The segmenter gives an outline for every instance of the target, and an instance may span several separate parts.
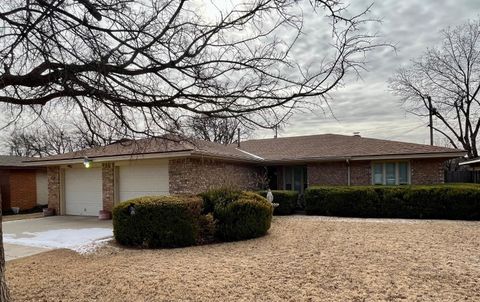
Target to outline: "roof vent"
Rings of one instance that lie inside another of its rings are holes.
[[[361,137],[360,132],[353,132],[353,136],[356,137]]]

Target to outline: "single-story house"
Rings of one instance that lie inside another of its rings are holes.
[[[464,166],[468,167],[469,171],[463,171],[465,172],[470,174],[466,176],[468,176],[469,180],[467,181],[475,183],[480,183],[480,159],[479,157],[464,161],[459,163],[459,166]]]
[[[0,155],[0,189],[3,211],[7,211],[13,207],[18,207],[22,210],[31,209],[38,205],[46,205],[48,200],[47,172],[46,169],[38,166],[31,166],[25,163],[29,158],[24,157]]]
[[[106,146],[38,159],[28,164],[47,166],[48,180],[48,205],[62,215],[97,215],[100,209],[109,210],[117,203],[138,196],[195,193],[222,186],[232,186],[244,189],[256,189],[263,185],[275,189],[295,190],[301,192],[310,185],[391,185],[444,183],[443,163],[447,160],[465,155],[465,151],[449,148],[402,142],[332,134],[250,140],[232,145],[225,145],[198,140],[180,140],[169,138],[154,138],[131,141],[126,140]]]

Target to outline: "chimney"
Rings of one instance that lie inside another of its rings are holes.
[[[240,138],[240,128],[237,128],[237,147],[240,148],[240,143],[241,145]]]
[[[356,137],[361,137],[360,132],[353,132],[353,136]]]

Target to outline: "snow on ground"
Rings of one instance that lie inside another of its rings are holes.
[[[65,248],[74,250],[82,254],[93,252],[99,247],[107,243],[113,235],[112,228],[84,228],[82,229],[61,229],[38,232],[23,232],[17,236],[13,234],[4,234],[3,241],[8,244],[13,244],[49,248]]]

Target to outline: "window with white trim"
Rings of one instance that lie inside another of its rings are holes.
[[[405,185],[410,184],[410,165],[408,161],[400,161],[396,162],[392,161],[385,162],[373,162],[372,167],[372,183],[375,185]]]

